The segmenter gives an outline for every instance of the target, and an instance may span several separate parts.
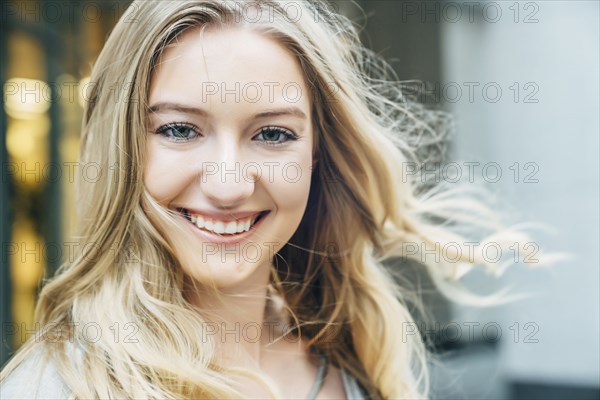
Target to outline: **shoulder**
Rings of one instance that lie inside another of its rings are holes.
[[[368,398],[356,379],[343,368],[336,367],[330,364],[328,367],[327,375],[322,388],[317,397],[317,399],[336,399],[359,400],[366,400]]]
[[[36,349],[14,370],[7,376],[0,386],[0,399],[4,400],[15,399],[67,399],[70,394],[70,390],[60,376],[53,362],[47,357],[43,357],[43,351],[40,349]]]
[[[342,367],[341,371],[341,375],[343,383],[345,390],[347,400],[360,400],[367,399],[365,392],[354,377],[348,373]]]
[[[341,370],[331,364],[327,365],[327,372],[321,388],[316,397],[317,400],[334,399],[346,399],[347,397]]]

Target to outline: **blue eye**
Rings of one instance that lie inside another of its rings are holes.
[[[193,125],[186,123],[170,123],[162,126],[157,129],[156,133],[164,136],[170,140],[179,142],[183,142],[191,140],[198,136],[198,128]]]
[[[260,133],[255,137],[263,137],[262,141],[271,146],[277,146],[285,144],[288,140],[297,140],[298,136],[289,130],[277,127],[266,127],[261,129]]]

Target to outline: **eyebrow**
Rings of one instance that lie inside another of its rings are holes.
[[[206,110],[196,107],[178,103],[166,102],[159,102],[149,107],[148,109],[150,113],[156,113],[168,111],[174,111],[184,113],[201,115],[202,116],[208,116],[209,114]],[[298,107],[282,107],[284,108],[279,108],[260,112],[254,115],[255,119],[270,117],[285,116],[292,116],[307,120],[306,114]]]

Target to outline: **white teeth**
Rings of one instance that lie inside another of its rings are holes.
[[[197,215],[190,214],[191,223],[192,222],[198,227],[219,234],[234,234],[248,231],[255,222],[259,215],[240,221],[234,221],[226,222],[207,219]]]
[[[217,233],[221,234],[225,233],[225,225],[224,223],[219,221],[215,221],[213,225],[213,229],[212,230]],[[208,224],[207,225],[208,227]]]
[[[224,229],[224,233],[231,234],[235,233],[237,230],[238,224],[234,221],[228,222]]]

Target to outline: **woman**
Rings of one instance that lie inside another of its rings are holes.
[[[426,347],[418,335],[401,335],[402,328],[415,320],[407,308],[414,288],[399,286],[393,278],[411,257],[427,268],[444,293],[453,293],[454,281],[476,264],[498,271],[498,266],[460,245],[468,240],[450,229],[453,224],[487,211],[444,190],[422,188],[407,180],[402,168],[424,156],[436,155],[443,144],[442,116],[407,101],[393,83],[371,77],[367,73],[388,71],[361,46],[353,25],[318,2],[200,0],[165,2],[135,1],[116,25],[90,76],[94,84],[84,119],[80,160],[99,164],[104,172],[99,181],[78,183],[81,254],[42,289],[36,312],[43,333],[28,341],[2,372],[3,397],[150,398],[427,398],[428,390]],[[423,258],[423,245],[437,250],[446,243],[444,258]],[[392,257],[402,257],[395,271],[382,264]],[[493,231],[497,240],[510,233]]]

